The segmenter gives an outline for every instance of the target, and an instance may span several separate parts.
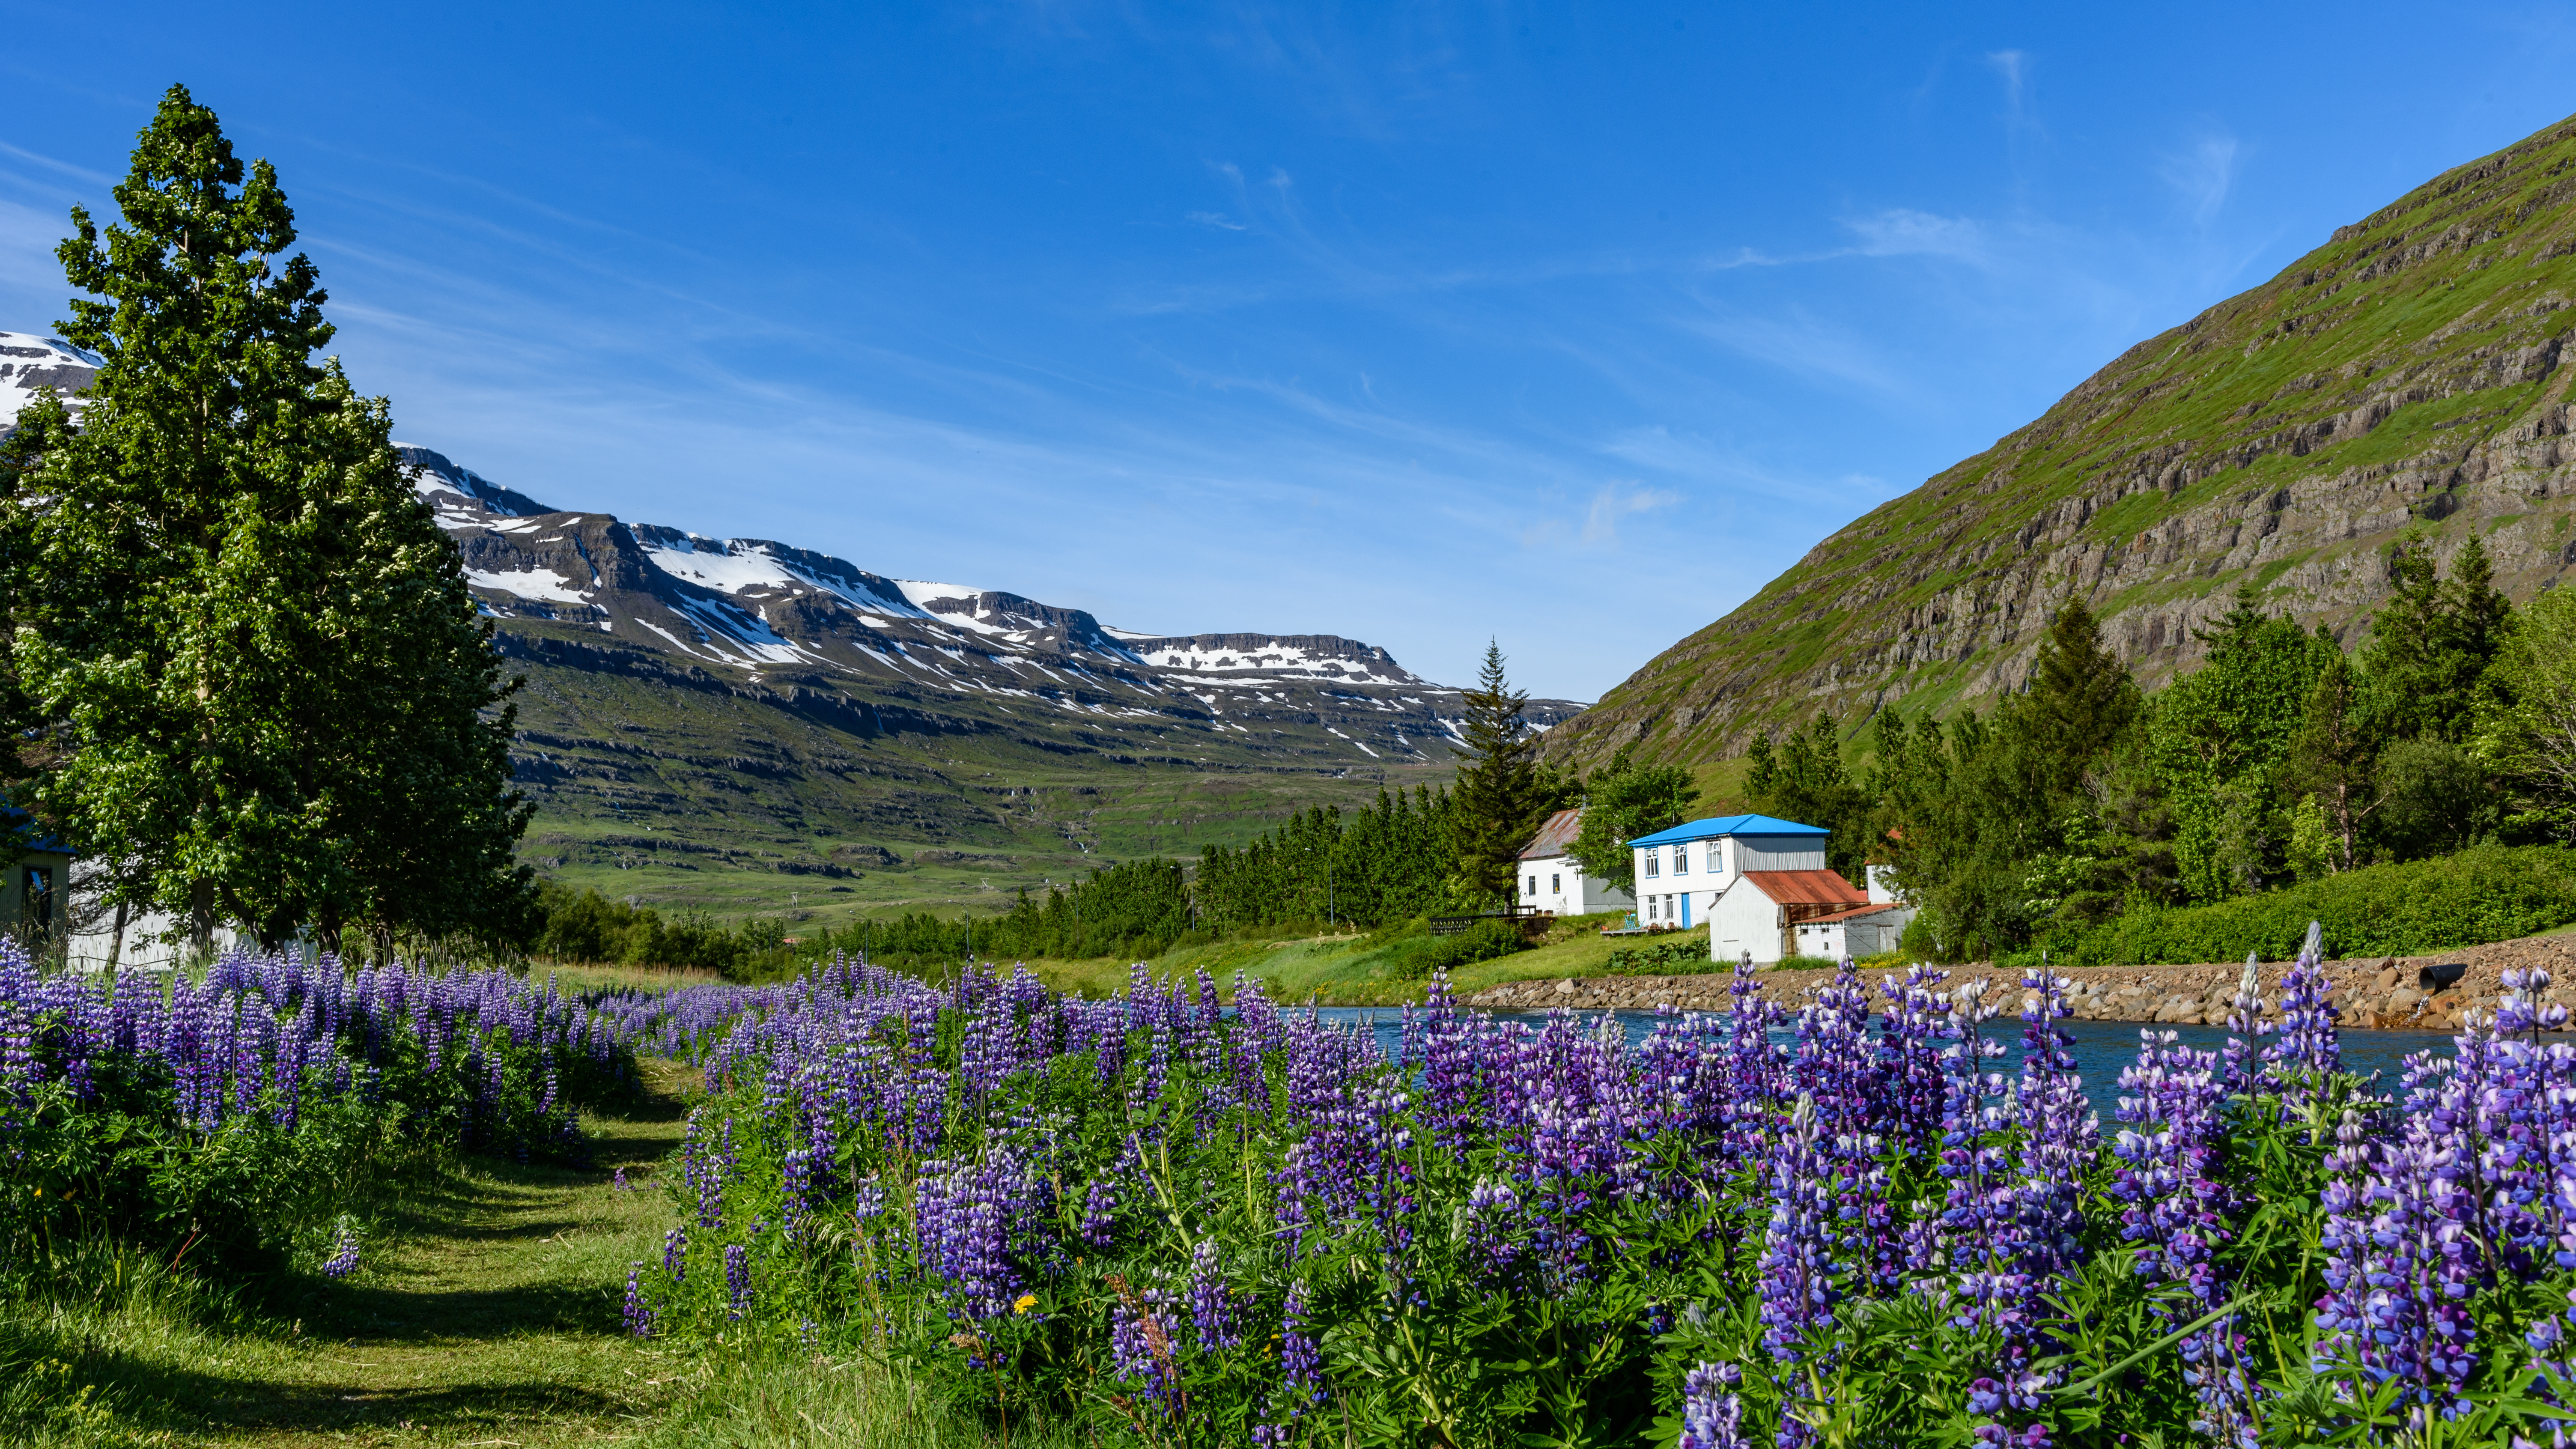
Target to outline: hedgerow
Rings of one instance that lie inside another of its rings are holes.
[[[2527,936],[2576,921],[2576,852],[2562,846],[2489,846],[2431,859],[2366,867],[2266,893],[2188,909],[2135,909],[2069,941],[2054,942],[2050,959],[2071,965],[2134,964],[2230,961],[2251,953],[2267,960],[2285,960],[2297,951],[2309,921],[2322,922],[2328,949],[2340,957],[2411,955]]]

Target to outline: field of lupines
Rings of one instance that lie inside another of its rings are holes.
[[[1105,1441],[1147,1444],[1490,1445],[2551,1443],[2570,1390],[2563,1358],[2576,1252],[2576,1049],[2542,1038],[2566,1022],[2527,980],[2495,1020],[2387,1083],[2341,1072],[2333,1010],[2314,941],[2276,1004],[2244,996],[2226,1049],[2200,1052],[2148,1031],[2107,1125],[2091,1111],[2060,1031],[2063,981],[2034,973],[2014,1004],[1949,991],[1931,967],[1869,985],[1853,969],[1793,1010],[1740,971],[1731,1014],[1671,1016],[1637,1049],[1564,1013],[1536,1023],[1460,1013],[1439,986],[1405,1021],[1400,1059],[1238,981],[1230,1008],[1206,977],[1095,1001],[1051,993],[1028,975],[972,972],[948,989],[852,962],[765,990],[708,988],[605,1004],[629,1038],[701,1063],[710,1090],[669,1179],[681,1221],[626,1289],[632,1331],[711,1344],[886,1356],[934,1376],[1006,1434],[1032,1417],[1088,1421]]]
[[[633,1057],[614,1020],[559,992],[500,971],[440,973],[391,965],[347,971],[337,961],[237,955],[215,962],[202,982],[140,974],[41,976],[14,946],[0,945],[0,1278],[36,1274],[72,1243],[105,1238],[140,1246],[163,1260],[238,1274],[293,1263],[341,1277],[356,1267],[363,1249],[356,1210],[384,1170],[423,1151],[450,1148],[579,1162],[585,1152],[575,1109],[632,1091]]]

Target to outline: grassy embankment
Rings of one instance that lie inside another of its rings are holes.
[[[1276,1001],[1336,1005],[1399,1005],[1421,1001],[1427,982],[1397,975],[1411,937],[1347,931],[1290,934],[1175,948],[1145,963],[1158,978],[1206,970],[1227,990],[1238,970],[1262,981]],[[1451,988],[1461,995],[1504,981],[1605,975],[1614,949],[1690,940],[1706,953],[1707,927],[1651,937],[1601,937],[1598,928],[1607,917],[1586,917],[1558,923],[1542,945],[1509,956],[1455,968],[1450,973]],[[1079,960],[1032,960],[1026,964],[1050,986],[1099,996],[1125,988],[1133,962],[1119,957]]]

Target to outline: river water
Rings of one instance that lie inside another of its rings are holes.
[[[2179,1044],[2209,1051],[2222,1047],[2228,1034],[2222,1026],[2150,1026],[2142,1023],[2070,1020],[2062,1022],[2087,1093],[2106,1124],[2114,1120],[2120,1069],[2135,1061],[2141,1030],[2174,1033]],[[2429,1031],[2353,1030],[2340,1033],[2341,1056],[2346,1069],[2365,1076],[2381,1072],[2384,1092],[2395,1093],[2405,1057],[2424,1050],[2447,1056],[2453,1048],[2453,1036]],[[1324,1008],[1317,1009],[1322,1020],[1367,1028],[1391,1060],[1399,1053],[1401,1037],[1400,1012],[1392,1008]],[[1658,1018],[1654,1012],[1634,1010],[1576,1011],[1586,1027],[1595,1027],[1601,1015],[1616,1019],[1627,1042],[1633,1047],[1651,1031]],[[1990,1069],[2012,1071],[2018,1066],[2019,1017],[2006,1016],[1986,1024],[1986,1035],[2007,1044],[2008,1052]],[[1539,1023],[1546,1014],[1535,1012],[1494,1012],[1496,1016]],[[1773,1040],[1784,1044],[1794,1041],[1794,1033],[1775,1029]]]

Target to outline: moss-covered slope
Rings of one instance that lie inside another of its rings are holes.
[[[2243,581],[2262,588],[2269,606],[2352,637],[2387,593],[2387,545],[2421,528],[2446,560],[2472,533],[2485,539],[2504,589],[2526,599],[2576,563],[2576,414],[2562,357],[2576,314],[2576,117],[2450,172],[2353,225],[2267,282],[2129,350],[2025,427],[1840,530],[1734,612],[1673,646],[1548,740],[1559,757],[1587,762],[1632,739],[1652,758],[1696,763],[1740,754],[1756,729],[1832,709],[1853,721],[1883,702],[1948,711],[2018,686],[2048,615],[2074,590],[2106,618],[2106,633],[2150,684],[2193,662],[2200,647],[2192,635]]]

